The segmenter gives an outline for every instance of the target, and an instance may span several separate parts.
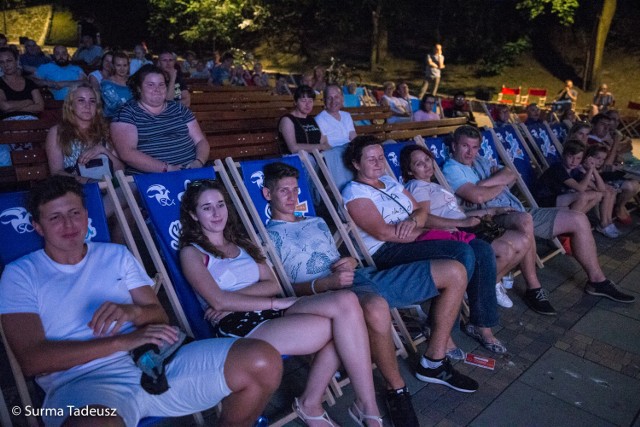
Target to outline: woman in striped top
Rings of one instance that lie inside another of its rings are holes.
[[[144,66],[128,81],[135,99],[122,107],[111,123],[111,134],[114,145],[120,157],[127,164],[126,173],[165,172],[188,168],[202,167],[209,157],[209,145],[192,112],[178,102],[165,100],[168,77],[159,67],[149,64]]]

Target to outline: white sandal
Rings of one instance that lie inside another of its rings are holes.
[[[322,415],[318,416],[311,416],[306,414],[302,409],[299,402],[298,398],[296,396],[292,405],[292,408],[296,413],[301,420],[308,426],[308,421],[322,421],[326,423],[332,427],[338,427],[340,426],[331,419],[325,410]]]
[[[364,421],[369,420],[376,421],[380,427],[383,427],[383,421],[380,416],[368,415],[363,413],[361,409],[357,405],[355,401],[349,408],[348,412],[351,417],[359,426],[363,427],[367,427],[367,423],[366,425]]]

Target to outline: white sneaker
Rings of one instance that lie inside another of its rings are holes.
[[[608,237],[614,239],[619,237],[620,233],[616,226],[612,223],[605,227],[598,225],[595,230]]]
[[[507,295],[506,291],[502,285],[500,282],[496,284],[496,296],[498,305],[505,308],[510,308],[514,305],[513,304],[512,300]]]

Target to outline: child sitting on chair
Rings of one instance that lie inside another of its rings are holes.
[[[536,198],[541,207],[569,207],[570,209],[586,213],[600,203],[606,206],[601,206],[601,212],[610,202],[611,195],[597,170],[594,162],[581,163],[585,152],[585,146],[578,140],[568,140],[564,146],[562,161],[551,165],[539,178],[535,190]],[[601,214],[600,223],[595,229],[608,237],[613,238],[619,237],[619,232],[612,222],[610,212],[607,216]],[[584,171],[578,175],[573,175],[582,164]]]

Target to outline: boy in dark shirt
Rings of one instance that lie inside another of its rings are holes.
[[[535,190],[536,198],[541,207],[569,207],[570,209],[586,213],[602,201],[606,192],[606,187],[592,161],[584,165],[584,173],[575,176],[576,170],[581,165],[586,147],[578,140],[568,140],[564,146],[562,162],[552,164],[539,178]],[[597,230],[607,236],[613,238],[618,237],[619,233],[615,226],[610,222],[598,225]]]

